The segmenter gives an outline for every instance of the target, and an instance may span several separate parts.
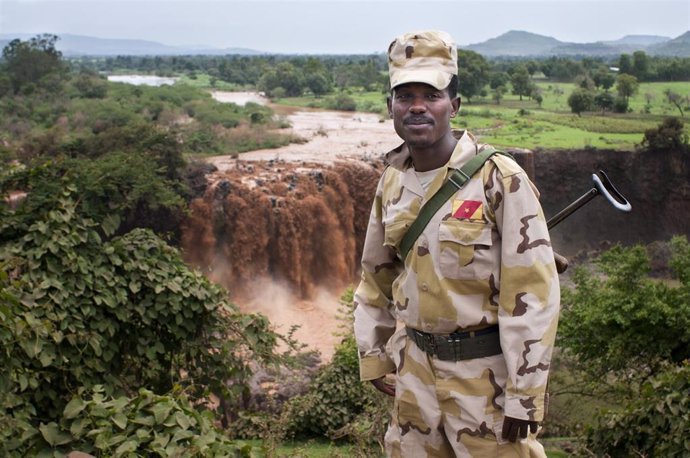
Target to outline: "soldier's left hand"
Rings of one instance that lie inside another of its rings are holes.
[[[395,397],[395,386],[389,384],[385,382],[385,377],[381,377],[370,381],[374,386],[378,390],[390,396]]]
[[[538,428],[538,422],[514,418],[506,416],[504,419],[502,434],[503,439],[507,439],[508,441],[513,443],[517,441],[518,437],[522,439],[526,438],[529,430],[532,434],[536,433]]]

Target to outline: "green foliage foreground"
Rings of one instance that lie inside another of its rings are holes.
[[[277,337],[269,330],[265,317],[242,314],[227,301],[225,292],[185,265],[178,252],[149,230],[140,228],[109,240],[98,234],[99,225],[82,215],[69,185],[54,204],[38,208],[35,220],[29,225],[17,224],[13,211],[0,206],[0,235],[0,262],[3,267],[2,302],[0,309],[0,451],[3,456],[56,456],[74,449],[97,451],[122,457],[129,453],[150,453],[154,456],[215,456],[228,456],[230,442],[215,438],[209,418],[199,416],[191,406],[205,401],[212,392],[224,400],[223,405],[231,409],[248,388],[249,362],[256,359],[270,360]]]
[[[651,277],[650,256],[642,245],[626,248],[616,247],[603,254],[596,262],[599,271],[578,270],[574,278],[576,290],[565,290],[563,297],[564,308],[559,329],[559,342],[579,372],[581,379],[580,389],[585,401],[593,398],[603,400],[608,407],[600,412],[597,422],[589,425],[583,443],[589,453],[614,457],[641,456],[688,456],[690,452],[690,332],[690,245],[686,237],[677,236],[661,251],[673,275],[672,279],[662,280]]]

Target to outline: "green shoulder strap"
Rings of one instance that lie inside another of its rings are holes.
[[[490,147],[487,147],[480,152],[467,162],[461,169],[453,171],[446,182],[429,200],[420,210],[419,214],[402,239],[400,246],[400,256],[403,261],[419,236],[427,225],[433,216],[447,200],[466,184],[470,179],[483,165],[493,154],[508,154]]]

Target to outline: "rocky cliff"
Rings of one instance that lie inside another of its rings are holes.
[[[597,150],[561,150],[557,151],[538,151],[534,153],[535,180],[542,194],[541,199],[547,219],[552,216],[593,187],[592,175],[602,169],[632,205],[632,213],[619,212],[602,197],[597,197],[551,230],[554,248],[566,255],[601,246],[602,242],[619,243],[626,245],[637,243],[649,243],[656,240],[667,240],[674,234],[685,234],[690,236],[690,154],[681,151],[667,152],[628,152]]]
[[[341,286],[356,281],[364,236],[374,190],[382,169],[382,163],[350,163],[333,165],[260,161],[249,164],[238,162],[234,169],[209,175],[209,185],[202,197],[193,202],[191,215],[183,227],[183,247],[188,261],[201,267],[209,276],[237,294],[256,287],[258,279],[284,282],[302,297],[310,297],[318,286]],[[566,257],[618,243],[626,245],[669,239],[674,234],[690,234],[690,155],[681,151],[665,153],[604,151],[560,150],[518,154],[519,162],[534,166],[533,178],[541,192],[541,199],[547,219],[584,194],[594,186],[592,175],[602,169],[633,206],[631,213],[617,211],[604,197],[597,197],[551,230],[554,249]]]

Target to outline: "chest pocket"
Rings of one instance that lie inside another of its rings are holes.
[[[384,223],[384,245],[394,248],[398,250],[403,237],[412,223],[412,220],[402,219],[404,220],[394,220],[390,222]]]
[[[455,279],[486,279],[491,275],[493,264],[491,255],[492,235],[492,226],[482,221],[470,221],[451,218],[440,223],[439,230],[439,269],[444,278]]]

